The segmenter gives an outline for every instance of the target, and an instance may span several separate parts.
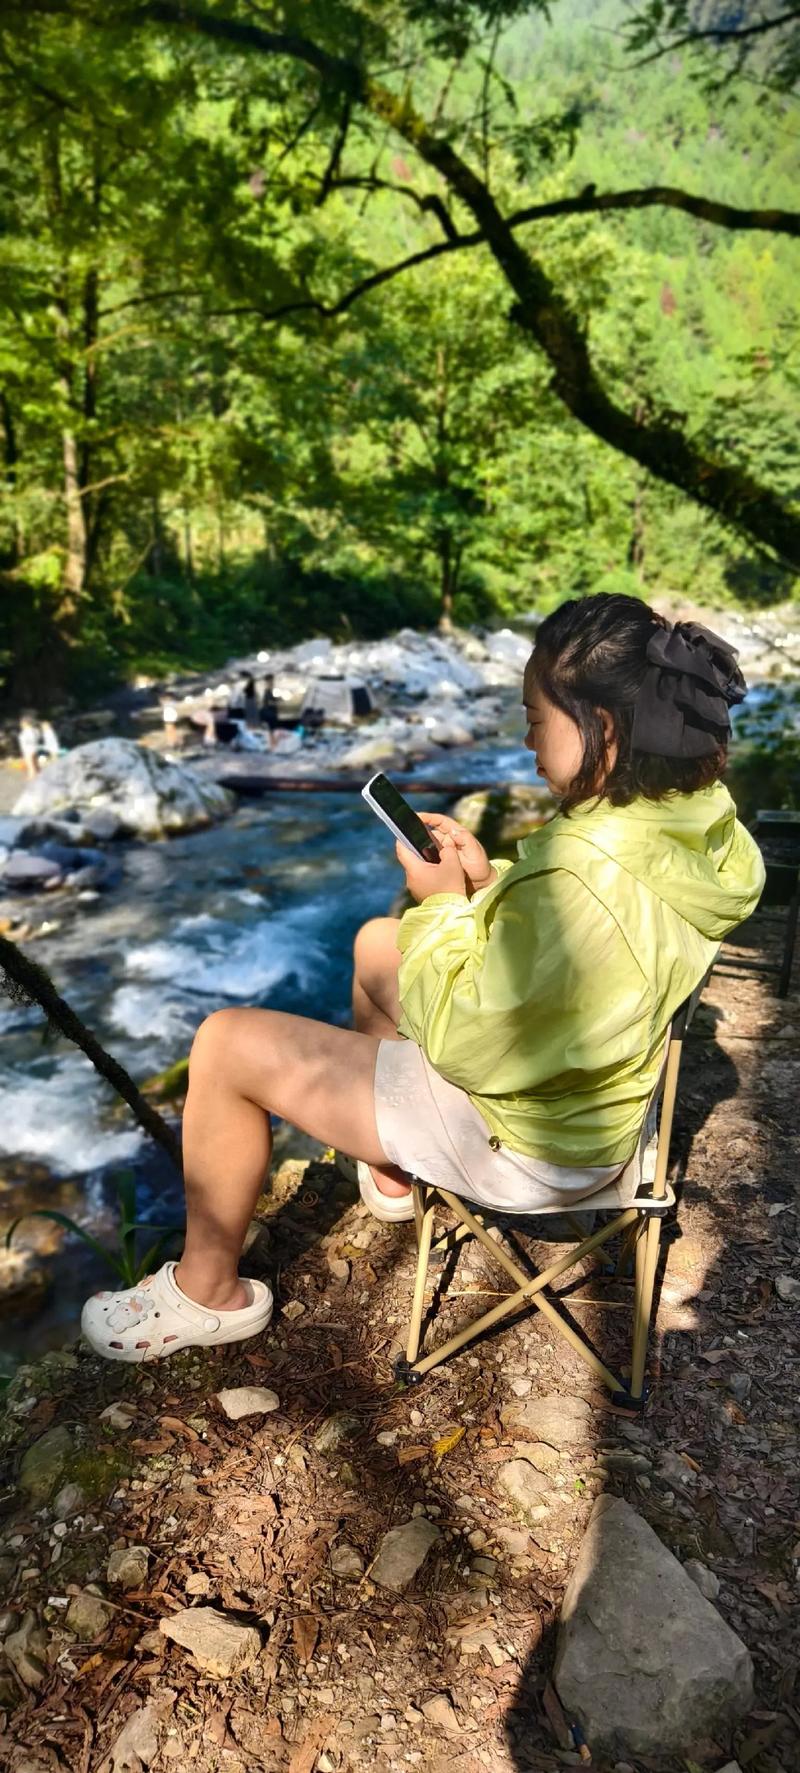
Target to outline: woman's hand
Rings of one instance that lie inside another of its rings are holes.
[[[450,837],[460,857],[466,880],[466,889],[470,894],[494,883],[498,876],[492,867],[486,850],[476,837],[447,815],[436,813],[420,813],[422,820],[433,832],[440,844],[445,836]]]
[[[438,863],[427,863],[398,841],[396,845],[396,855],[405,873],[407,887],[413,898],[419,903],[435,893],[451,893],[468,897],[465,875],[459,852],[451,836],[446,834],[439,838],[440,855]]]

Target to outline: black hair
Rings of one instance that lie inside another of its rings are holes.
[[[525,671],[524,685],[535,685],[577,725],[583,745],[582,763],[561,802],[563,812],[594,796],[624,807],[639,795],[657,802],[671,793],[691,793],[710,785],[722,775],[727,761],[727,744],[717,744],[712,754],[701,758],[668,758],[632,748],[633,710],[647,670],[646,649],[655,628],[670,625],[642,600],[621,594],[600,593],[563,603],[538,628],[534,650]],[[612,767],[607,769],[608,747],[602,717],[603,710],[611,714],[618,754]]]

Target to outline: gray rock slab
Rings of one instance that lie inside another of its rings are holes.
[[[501,1417],[504,1426],[523,1430],[532,1440],[544,1442],[557,1449],[584,1440],[591,1424],[592,1414],[589,1404],[583,1399],[566,1395],[551,1394],[543,1398],[515,1400],[502,1410]]]
[[[638,1513],[621,1499],[604,1496],[597,1501],[564,1597],[558,1635],[554,1679],[564,1710],[578,1719],[595,1754],[661,1757],[687,1753],[697,1742],[724,1732],[752,1705],[753,1669],[749,1652]]]
[[[261,1636],[256,1628],[210,1607],[184,1609],[160,1621],[159,1628],[162,1634],[190,1652],[200,1667],[221,1678],[233,1676],[256,1661],[262,1647]]]
[[[60,1425],[50,1429],[27,1449],[22,1459],[19,1474],[19,1486],[32,1501],[40,1504],[48,1501],[64,1472],[73,1449],[72,1437],[66,1426]]]
[[[63,877],[63,870],[56,861],[43,855],[24,850],[14,850],[8,856],[2,867],[2,885],[21,890],[28,889],[36,889],[59,884]]]
[[[439,1529],[424,1516],[417,1516],[400,1526],[392,1529],[384,1535],[377,1554],[368,1574],[377,1585],[399,1592],[409,1585],[422,1567],[429,1552],[440,1536]]]

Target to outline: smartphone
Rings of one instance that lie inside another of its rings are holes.
[[[439,863],[439,849],[431,832],[398,790],[384,774],[378,773],[370,779],[361,792],[367,803],[400,842],[426,862]]]

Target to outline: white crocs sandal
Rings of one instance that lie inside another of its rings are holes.
[[[346,1179],[358,1185],[361,1198],[373,1216],[383,1222],[391,1223],[404,1222],[414,1218],[413,1195],[392,1197],[385,1195],[377,1188],[368,1165],[336,1150],[334,1154],[336,1168]]]
[[[186,1347],[207,1347],[245,1340],[264,1330],[272,1320],[273,1296],[268,1285],[252,1278],[244,1282],[250,1293],[250,1303],[241,1309],[217,1312],[187,1298],[174,1279],[176,1263],[168,1262],[133,1289],[96,1294],[85,1303],[81,1319],[82,1334],[93,1350],[110,1361],[145,1362],[163,1358]]]
[[[357,1168],[357,1178],[361,1199],[372,1215],[381,1222],[396,1223],[413,1220],[415,1215],[413,1197],[413,1192],[403,1196],[387,1196],[379,1190],[366,1163],[358,1159]]]

